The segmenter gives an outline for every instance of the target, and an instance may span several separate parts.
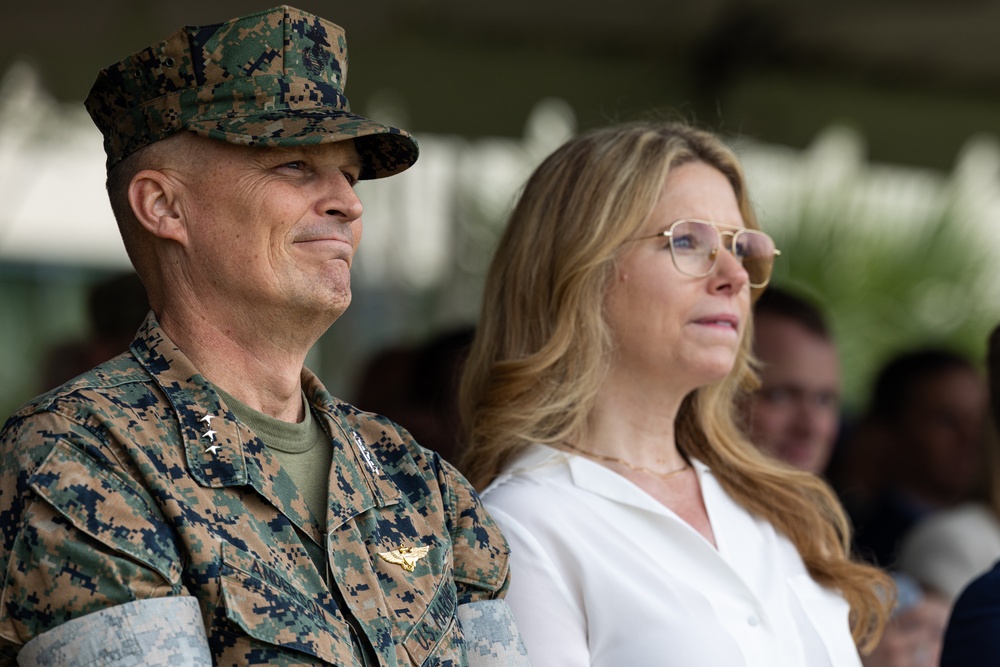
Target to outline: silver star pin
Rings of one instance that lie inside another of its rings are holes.
[[[205,423],[208,429],[199,437],[204,438],[208,438],[211,444],[204,452],[216,454],[220,448],[220,445],[214,444],[215,442],[217,432],[211,428],[211,422],[215,417],[214,415],[206,414],[198,421]]]

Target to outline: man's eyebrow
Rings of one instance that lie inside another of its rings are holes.
[[[324,145],[320,144],[313,144],[315,145],[287,147],[276,147],[284,155],[289,155],[306,157],[310,157],[314,155],[322,155],[326,153]],[[364,163],[360,154],[356,152],[352,152],[348,155],[343,156],[343,167],[355,167],[360,169],[364,167]]]
[[[281,146],[267,147],[268,151],[257,154],[263,162],[304,159],[308,159],[325,154],[320,144],[309,146]],[[342,156],[341,168],[362,170],[366,167],[360,153]]]
[[[276,160],[282,160],[297,156],[301,156],[302,154],[297,147],[268,146],[249,154],[264,162],[270,162]]]

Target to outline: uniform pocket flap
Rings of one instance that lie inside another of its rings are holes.
[[[298,589],[276,569],[266,565],[248,553],[227,543],[223,545],[222,558],[221,587],[226,616],[250,636],[262,642],[303,652],[335,664],[350,663],[355,650],[350,640],[351,630],[341,615],[319,603],[318,599],[329,594],[325,592],[311,597]]]
[[[29,481],[30,487],[77,528],[107,546],[153,568],[172,583],[178,582],[181,575],[181,560],[171,527],[154,504],[146,499],[144,491],[118,476],[66,441],[59,440]]]

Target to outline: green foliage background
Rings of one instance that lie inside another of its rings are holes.
[[[997,296],[997,231],[986,224],[988,205],[976,191],[990,175],[981,173],[970,182],[959,167],[949,179],[915,178],[917,203],[901,215],[886,215],[895,194],[891,180],[877,179],[868,165],[854,165],[831,184],[810,190],[764,227],[774,236],[782,254],[777,261],[772,282],[810,298],[825,309],[841,352],[845,408],[855,412],[862,409],[868,398],[869,385],[883,363],[898,352],[932,344],[962,352],[980,363],[985,356],[985,340],[1000,318]]]

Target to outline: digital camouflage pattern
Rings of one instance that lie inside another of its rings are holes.
[[[0,434],[0,565],[4,574],[0,596],[0,665],[12,665],[20,647],[37,635],[79,616],[132,601],[167,596],[194,596],[199,602],[213,659],[219,665],[467,665],[464,638],[457,611],[460,604],[503,597],[508,581],[506,542],[469,485],[449,464],[415,444],[407,433],[385,418],[362,412],[332,397],[307,369],[302,376],[306,396],[334,445],[326,526],[317,525],[296,487],[258,437],[243,426],[150,315],[128,352],[37,399],[13,415]],[[412,572],[377,555],[404,547],[429,547]],[[318,571],[298,535],[327,548],[327,572]]]
[[[29,641],[18,654],[18,667],[65,667],[69,665],[99,665],[103,667],[212,667],[210,650],[205,639],[200,608],[195,598],[174,596],[136,601],[112,607],[71,620]],[[487,600],[477,604],[505,603],[501,600]]]
[[[108,169],[136,150],[183,130],[240,145],[294,146],[354,139],[363,161],[361,179],[379,178],[401,172],[413,164],[419,155],[416,142],[405,132],[352,113],[344,93],[347,70],[347,50],[344,32],[339,26],[307,12],[285,6],[215,25],[189,26],[101,71],[84,104],[103,135]]]

